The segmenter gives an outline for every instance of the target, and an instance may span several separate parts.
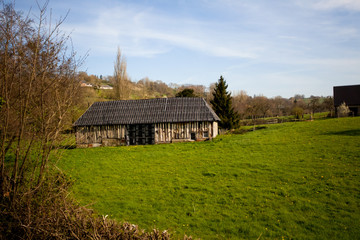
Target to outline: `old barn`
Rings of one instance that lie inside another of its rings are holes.
[[[96,102],[74,123],[77,147],[113,146],[126,145],[139,145],[176,142],[181,141],[197,141],[211,139],[217,136],[218,132],[218,124],[219,118],[203,98],[159,98],[157,99],[127,100],[100,102]]]

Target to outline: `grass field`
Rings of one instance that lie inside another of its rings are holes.
[[[267,128],[244,134],[219,136],[214,141],[160,145],[65,150],[59,165],[74,182],[72,188],[75,198],[83,205],[90,204],[100,214],[123,221],[128,221],[148,230],[153,228],[168,229],[177,239],[185,234],[204,239],[290,239],[359,239],[360,232],[360,118],[350,118],[322,120],[310,122],[288,123],[267,126]]]

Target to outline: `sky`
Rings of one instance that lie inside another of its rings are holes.
[[[72,44],[79,57],[88,55],[80,70],[100,76],[113,75],[117,48],[121,49],[122,55],[126,57],[128,73],[132,81],[137,81],[145,77],[154,80],[160,80],[166,83],[203,85],[207,87],[218,80],[222,74],[228,85],[228,90],[235,94],[243,90],[249,95],[263,95],[269,97],[281,96],[288,98],[298,94],[321,96],[332,96],[333,86],[360,84],[360,0],[171,0],[50,0],[48,7],[55,20],[67,15],[65,22],[61,26],[61,30],[71,34]],[[31,12],[36,16],[38,8],[35,0],[16,0],[16,8],[26,13],[31,6]],[[38,0],[39,4],[43,4],[45,0]]]

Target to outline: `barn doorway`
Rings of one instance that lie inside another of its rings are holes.
[[[155,144],[155,124],[133,124],[131,125],[127,125],[127,134],[128,132],[127,141],[127,145],[142,145]]]

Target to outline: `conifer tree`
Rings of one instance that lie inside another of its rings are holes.
[[[185,88],[185,89],[179,92],[174,96],[176,97],[198,97],[194,94],[194,90],[193,89]]]
[[[231,95],[232,94],[227,91],[228,84],[227,86],[226,82],[222,76],[220,76],[220,78],[216,84],[215,83],[215,88],[213,92],[213,100],[209,101],[212,105],[214,110],[221,120],[219,126],[222,128],[228,129],[232,129],[238,126],[239,119],[237,114],[232,106],[232,100]]]

